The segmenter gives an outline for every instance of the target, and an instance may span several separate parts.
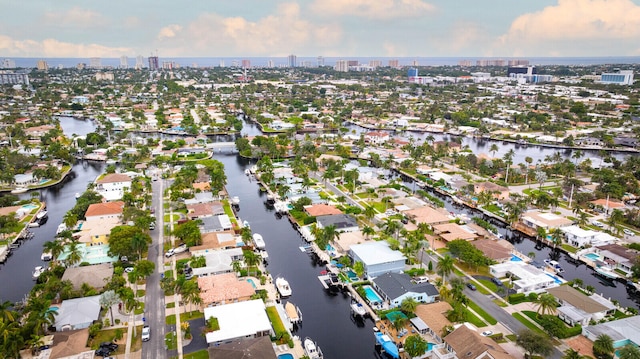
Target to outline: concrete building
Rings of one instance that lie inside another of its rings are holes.
[[[489,266],[490,274],[498,278],[502,278],[508,275],[512,278],[513,289],[518,293],[540,292],[549,288],[558,286],[564,282],[562,279],[553,276],[538,268],[520,261],[509,261]]]
[[[600,83],[605,84],[630,85],[633,85],[634,79],[634,74],[632,70],[622,70],[615,73],[605,73],[601,74]]]
[[[157,56],[152,56],[148,57],[148,62],[149,66],[148,66],[150,71],[157,71],[159,68],[159,60]]]
[[[204,311],[204,317],[205,321],[212,317],[218,319],[219,330],[213,331],[206,334],[206,340],[209,346],[216,346],[230,341],[269,336],[274,334],[266,310],[265,303],[260,299],[247,301],[205,308]]]
[[[392,250],[386,242],[367,242],[367,243],[352,245],[349,254],[354,262],[363,262],[366,277],[373,278],[388,272],[402,273],[404,269],[406,259],[402,253],[396,250]]]
[[[131,188],[132,181],[130,177],[124,174],[112,173],[114,174],[109,174],[102,178],[96,181],[96,186],[95,191],[104,197],[108,201],[113,201],[122,199],[122,197],[125,191]]]
[[[349,70],[349,65],[347,60],[337,60],[335,65],[334,68],[336,71],[341,72],[348,72]]]
[[[102,68],[101,59],[102,58],[96,57],[91,57],[89,60],[89,64],[90,68],[94,69],[98,69]]]
[[[123,55],[123,56],[120,57],[120,63],[119,67],[122,69],[128,69],[128,57]]]
[[[288,67],[297,67],[297,56],[292,54],[287,57],[288,63]]]
[[[29,74],[25,73],[2,71],[0,74],[0,85],[15,85],[20,84],[29,85]]]
[[[42,60],[38,60],[37,65],[37,69],[41,71],[47,71],[49,68],[48,64],[45,60],[41,59]]]

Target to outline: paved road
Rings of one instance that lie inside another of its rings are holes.
[[[143,344],[142,353],[142,359],[148,359],[167,358],[167,353],[164,342],[165,332],[165,311],[164,294],[160,287],[161,272],[163,271],[163,234],[164,224],[163,220],[164,216],[163,207],[163,194],[164,180],[152,182],[153,195],[152,198],[152,206],[156,211],[156,229],[150,232],[152,239],[152,243],[149,248],[148,255],[148,259],[156,264],[156,270],[151,276],[147,278],[146,288],[145,311],[145,322],[151,326],[151,340]]]

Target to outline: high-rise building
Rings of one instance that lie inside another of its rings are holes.
[[[224,68],[225,66],[225,62],[222,58],[219,62],[219,67]]]
[[[408,71],[407,76],[410,78],[419,76],[418,75],[418,69],[416,68],[409,68]]]
[[[399,60],[395,59],[391,60],[388,61],[388,66],[394,68],[398,68],[399,66]]]
[[[267,62],[267,67],[270,68],[274,68],[274,61],[271,59],[270,58]]]
[[[236,68],[240,65],[239,64],[238,60],[232,60],[232,62],[231,67]]]
[[[288,67],[296,67],[297,65],[297,56],[292,54],[288,56]]]
[[[470,60],[460,60],[458,63],[459,66],[464,67],[469,67],[473,65],[472,61]]]
[[[88,60],[90,60],[90,68],[96,69],[100,69],[102,67],[101,62],[101,58],[97,57],[92,57]]]
[[[138,70],[142,69],[144,66],[144,61],[143,56],[139,55],[136,58],[136,60],[135,69]]]
[[[349,61],[345,60],[337,60],[334,69],[339,72],[348,72],[349,70]]]
[[[27,73],[19,72],[6,72],[2,71],[0,74],[0,85],[13,85],[20,84],[29,85],[29,77]]]
[[[43,71],[47,71],[49,67],[47,62],[44,60],[42,59],[37,62],[37,69]]]
[[[507,72],[507,76],[513,77],[517,77],[517,74],[521,74],[530,76],[532,75],[536,75],[537,73],[537,68],[534,66],[509,66]]]
[[[126,56],[121,56],[120,59],[120,66],[118,66],[122,69],[127,69],[128,67],[128,57]]]
[[[411,66],[419,66],[419,64],[418,60],[413,60]]]
[[[317,66],[320,67],[324,66],[325,64],[325,60],[323,56],[318,56],[317,59]]]
[[[148,66],[150,71],[157,71],[159,68],[159,60],[157,56],[152,56],[148,57],[148,62],[149,66]]]
[[[507,61],[508,66],[528,66],[529,64],[529,60],[517,59],[512,59]]]
[[[357,60],[348,60],[347,63],[347,65],[351,67],[352,66],[359,66],[359,61]]]
[[[632,70],[623,70],[616,73],[601,73],[600,83],[607,84],[629,85],[633,85],[634,79],[634,74]]]
[[[243,59],[242,62],[242,68],[245,69],[250,69],[251,67],[251,61],[248,59]]]
[[[7,69],[11,69],[16,68],[16,64],[14,60],[10,59],[4,59],[2,62],[1,68]]]
[[[369,61],[369,67],[375,68],[383,66],[382,65],[382,61],[378,60],[373,60]]]

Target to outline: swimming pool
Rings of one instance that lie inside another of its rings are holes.
[[[593,261],[597,261],[600,260],[600,256],[598,254],[594,253],[589,253],[583,256]]]
[[[249,278],[245,280],[250,283],[253,287],[255,290],[257,287],[255,283],[252,279]]]
[[[371,286],[367,285],[368,286],[363,286],[366,295],[366,299],[371,303],[382,302],[382,299],[377,293]]]
[[[432,350],[433,348],[436,344],[434,343],[428,342],[427,345],[427,352]]]
[[[545,273],[545,274],[553,279],[556,284],[562,284],[563,282],[562,280],[557,277],[552,275],[548,273]]]
[[[289,353],[284,353],[286,354],[282,354],[278,355],[277,359],[294,359],[294,356],[293,355]]]
[[[26,204],[21,207],[28,210],[32,210],[38,208],[39,208],[39,206],[31,203],[27,204]]]
[[[353,270],[350,269],[345,272],[347,276],[351,281],[355,281],[358,280],[358,276],[357,275]]]
[[[514,262],[518,261],[522,261],[523,260],[519,257],[513,254],[512,253],[510,261],[514,261]]]

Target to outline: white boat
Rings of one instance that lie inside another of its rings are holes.
[[[244,173],[246,173],[244,174],[248,176],[251,175],[251,171],[249,169],[245,169]]]
[[[263,250],[261,249],[265,249],[265,245],[266,246],[263,238],[260,234],[256,233],[254,233],[253,236],[253,241],[256,247],[257,248]]]
[[[595,272],[608,279],[617,279],[619,276],[610,269],[605,267],[598,267],[594,268]]]
[[[280,294],[281,297],[287,297],[291,295],[292,291],[288,281],[281,277],[278,277],[275,282],[277,289]]]
[[[40,221],[46,219],[48,215],[48,212],[45,210],[41,210],[43,211],[38,212],[36,216],[36,220]]]
[[[288,212],[289,210],[288,203],[286,202],[280,201],[276,201],[274,205],[275,211],[280,214],[283,214]]]
[[[28,191],[28,189],[24,187],[18,187],[11,191],[12,194],[17,194],[24,193]]]
[[[367,313],[366,309],[362,303],[356,302],[352,302],[350,305],[352,312],[354,315],[364,317]]]
[[[237,196],[233,196],[231,199],[231,204],[234,205],[238,206],[240,203],[240,198]]]
[[[248,221],[246,220],[244,220],[243,223],[243,227],[250,228],[250,225]]]
[[[36,266],[34,269],[32,277],[33,277],[33,280],[37,280],[40,275],[46,270],[43,266]]]
[[[548,267],[558,274],[564,273],[564,269],[560,266],[558,262],[554,260],[545,259],[544,262]]]
[[[287,316],[289,320],[292,324],[297,324],[301,322],[302,322],[302,315],[300,309],[290,302],[287,302],[285,306],[285,311]]]
[[[43,252],[41,255],[41,260],[44,261],[48,261],[52,260],[52,253],[48,252]]]
[[[319,346],[317,346],[315,342],[308,337],[306,337],[303,342],[305,354],[310,359],[322,359],[323,357],[322,351],[320,350]]]
[[[78,191],[75,195],[75,199],[77,200],[81,195]]]
[[[57,234],[59,234],[64,231],[67,230],[67,226],[63,223],[61,223],[58,227],[56,233]]]

